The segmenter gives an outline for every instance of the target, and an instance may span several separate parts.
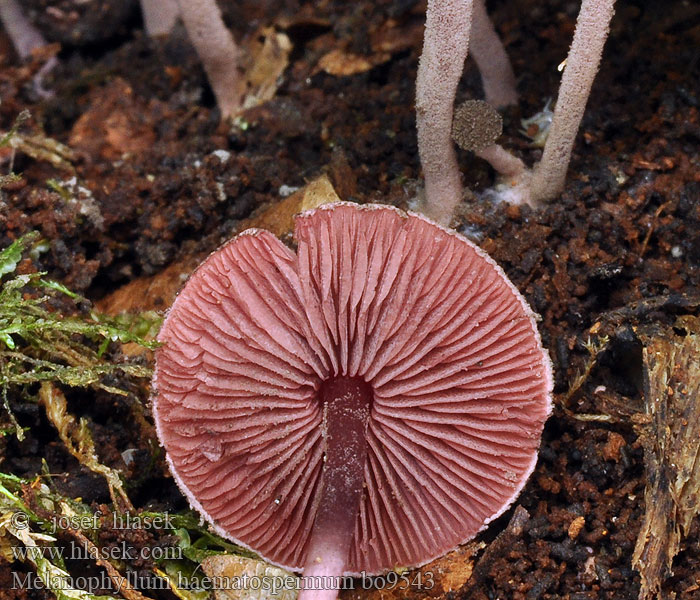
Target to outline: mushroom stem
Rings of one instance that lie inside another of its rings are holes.
[[[179,8],[176,0],[140,0],[144,24],[148,35],[152,37],[168,35],[173,28],[179,15]]]
[[[363,492],[364,469],[367,452],[366,434],[372,396],[371,387],[360,378],[336,377],[323,383],[319,393],[324,405],[323,433],[325,444],[325,451],[320,500],[311,534],[304,573],[303,588],[298,600],[332,600],[337,596],[338,588],[347,562]]]
[[[493,144],[475,151],[476,155],[490,163],[493,168],[502,176],[508,178],[518,177],[525,171],[526,167],[522,160],[513,155],[498,144]]]
[[[223,20],[220,10],[215,0],[178,0],[180,15],[185,25],[188,34],[202,62],[219,107],[223,120],[235,116],[241,109],[243,100],[244,82],[238,71],[239,49]]]
[[[17,53],[20,59],[25,60],[29,58],[34,50],[47,44],[44,38],[24,14],[20,5],[16,0],[0,0],[0,20],[6,32],[10,38]]]
[[[486,101],[497,107],[516,105],[518,100],[515,76],[503,43],[499,37],[492,22],[487,13],[484,0],[475,0],[473,6],[472,24],[470,44],[471,44],[470,52],[478,67],[482,80]]]
[[[423,50],[419,63],[416,82],[416,117],[418,149],[425,180],[425,214],[442,225],[449,225],[456,207],[462,200],[463,188],[455,151],[450,139],[452,124],[454,101],[468,51],[472,17],[473,0],[428,0]]]
[[[553,118],[545,144],[541,161],[535,167],[531,183],[531,194],[534,201],[555,199],[564,189],[565,179],[573,147],[591,89],[599,66],[614,10],[615,0],[582,0],[573,40],[562,77]]]

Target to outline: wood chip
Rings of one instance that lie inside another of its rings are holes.
[[[151,114],[143,109],[143,100],[136,97],[130,85],[123,79],[116,77],[107,85],[93,90],[90,95],[90,106],[78,119],[73,126],[68,144],[87,157],[99,157],[109,160],[118,160],[125,154],[142,154],[154,144],[156,137],[152,125],[144,115]]]

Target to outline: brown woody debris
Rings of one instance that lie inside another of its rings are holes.
[[[640,572],[642,583],[638,599],[643,600],[657,597],[665,580],[672,575],[673,559],[679,550],[681,539],[688,535],[693,518],[700,512],[700,374],[700,319],[687,318],[676,325],[686,329],[687,336],[678,335],[671,329],[658,335],[639,335],[645,346],[643,350],[646,412],[650,419],[649,425],[640,428],[640,439],[644,447],[647,478],[645,494],[646,512],[631,563]]]
[[[271,565],[259,559],[249,558],[244,556],[224,554],[209,556],[201,562],[202,571],[214,581],[235,582],[241,585],[226,585],[214,586],[213,593],[213,600],[296,600],[298,586],[297,577],[290,572]]]

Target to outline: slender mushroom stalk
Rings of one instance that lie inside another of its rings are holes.
[[[425,214],[442,225],[449,225],[455,208],[462,198],[463,192],[460,173],[450,135],[452,125],[453,107],[457,87],[468,52],[473,0],[428,0],[423,48],[418,68],[416,84],[416,109],[418,148],[425,181]]]
[[[19,4],[14,0],[0,0],[0,19],[20,59],[25,60],[31,56],[33,50],[48,44],[41,34],[27,18],[23,13]]]
[[[31,57],[33,51],[48,44],[43,36],[26,17],[23,13],[19,4],[14,0],[0,0],[0,20],[9,36],[18,55],[21,60],[26,60]],[[42,81],[54,68],[58,64],[58,60],[55,56],[51,56],[33,77],[33,89],[40,98],[49,98],[54,94],[45,88]]]
[[[241,109],[243,93],[243,82],[238,70],[239,50],[230,32],[225,25],[215,0],[178,0],[180,13],[190,38],[203,64],[223,118],[225,119],[235,115]]]
[[[583,0],[577,22],[572,44],[566,61],[552,122],[545,145],[541,161],[535,167],[530,186],[532,200],[551,200],[563,191],[569,162],[575,140],[595,76],[598,71],[604,45],[608,35],[610,22],[614,13],[615,0]]]
[[[305,581],[314,581],[318,578],[329,581],[345,572],[363,492],[364,471],[367,455],[367,441],[366,436],[372,397],[372,389],[360,378],[337,377],[327,381],[321,386],[320,398],[324,405],[323,428],[325,462],[323,468],[319,507],[314,522],[310,538],[307,558],[303,573]],[[319,589],[306,589],[299,595],[299,600],[332,600],[337,594],[337,589],[327,586]]]
[[[337,203],[298,216],[295,224],[296,254],[268,232],[250,229],[220,248],[198,268],[172,306],[161,330],[156,358],[154,417],[174,477],[193,507],[200,511],[218,533],[248,547],[277,565],[304,573],[300,600],[333,600],[342,576],[423,564],[473,537],[512,503],[535,466],[541,430],[550,410],[551,364],[542,348],[531,310],[497,265],[471,242],[420,217],[388,207]]]
[[[526,172],[526,167],[522,160],[513,155],[498,144],[493,144],[475,152],[476,155],[490,163],[491,165],[502,177],[514,179],[519,177]]]
[[[140,0],[144,23],[145,28],[148,35],[153,37],[167,34],[172,30],[179,15],[179,10],[177,0]]]
[[[501,118],[486,104],[476,101],[466,102],[455,113],[453,136],[457,144],[488,161],[501,176],[501,180],[489,194],[494,197],[514,204],[526,203],[536,206],[539,202],[554,199],[563,189],[571,153],[592,84],[599,65],[604,43],[609,31],[609,24],[613,14],[614,0],[584,0],[578,18],[573,42],[568,57],[552,122],[545,144],[542,158],[532,171],[526,169],[522,161],[493,142],[500,133]],[[491,126],[497,118],[498,127]]]
[[[486,101],[496,107],[503,107],[517,104],[516,80],[512,67],[504,46],[494,27],[492,22],[487,13],[484,0],[474,0],[470,46],[470,52],[476,63],[481,76]]]

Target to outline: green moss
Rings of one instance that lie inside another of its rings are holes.
[[[17,436],[21,441],[23,434],[10,410],[7,392],[14,387],[25,387],[42,382],[52,382],[71,387],[95,387],[117,394],[127,394],[119,387],[105,383],[106,376],[120,373],[132,377],[146,378],[151,376],[151,369],[142,365],[110,361],[105,357],[110,342],[135,343],[152,350],[157,344],[151,337],[160,325],[160,317],[153,312],[130,317],[113,318],[90,311],[80,310],[80,305],[87,304],[82,298],[58,282],[46,279],[44,273],[17,274],[16,269],[23,256],[41,252],[45,246],[37,233],[29,233],[0,252],[0,388],[3,404],[15,428]],[[51,309],[51,305],[61,306],[61,310]]]

